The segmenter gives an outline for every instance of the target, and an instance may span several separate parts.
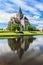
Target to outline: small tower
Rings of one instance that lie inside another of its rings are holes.
[[[17,17],[20,21],[23,17],[23,14],[21,8],[19,8],[19,10],[16,16],[17,16]]]

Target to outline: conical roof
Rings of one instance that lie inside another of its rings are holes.
[[[23,14],[21,9],[20,7],[18,13],[21,14]]]
[[[21,8],[19,8],[19,10],[17,14],[17,16],[20,20],[21,19],[23,18],[23,14]]]

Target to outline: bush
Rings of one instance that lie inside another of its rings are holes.
[[[20,28],[18,24],[12,24],[12,31],[14,31],[18,30],[19,32]]]
[[[26,28],[27,31],[33,31],[33,26],[31,25],[27,25]]]

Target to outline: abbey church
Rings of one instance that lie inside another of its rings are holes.
[[[19,8],[19,10],[17,14],[16,13],[16,17],[11,17],[10,21],[9,22],[9,27],[14,23],[15,23],[19,24],[20,28],[20,30],[25,30],[25,29],[28,24],[30,25],[28,18],[25,16],[24,15],[22,12],[21,8]]]

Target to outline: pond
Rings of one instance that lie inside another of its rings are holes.
[[[0,65],[43,65],[43,35],[38,35],[40,36],[27,36],[17,37],[10,39],[11,38],[7,39],[0,39]]]

